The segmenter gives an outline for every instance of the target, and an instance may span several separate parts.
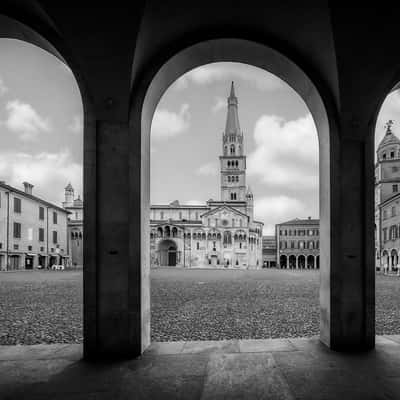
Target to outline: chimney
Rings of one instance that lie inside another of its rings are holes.
[[[32,195],[32,190],[33,188],[35,186],[27,182],[23,182],[25,193]]]

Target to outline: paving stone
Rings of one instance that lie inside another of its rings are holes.
[[[186,354],[187,353],[239,353],[239,346],[238,341],[234,340],[230,341],[225,341],[192,341],[186,342],[183,348],[182,353]]]
[[[287,339],[263,339],[259,340],[239,340],[239,344],[240,352],[264,352],[285,351],[292,351],[296,350],[295,346]]]
[[[153,342],[145,352],[144,355],[160,355],[177,354],[181,353],[185,343],[184,341],[178,341],[176,342]]]
[[[272,355],[263,353],[253,354],[213,354],[208,365],[208,371],[201,400],[208,400],[231,399],[229,400],[244,399],[248,400],[255,399],[269,399],[290,400],[294,398],[287,384],[278,370],[272,357]]]

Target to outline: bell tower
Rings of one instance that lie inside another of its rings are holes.
[[[231,85],[230,95],[227,100],[227,116],[225,130],[222,137],[222,156],[220,156],[221,201],[246,201],[246,156],[244,156],[243,139],[243,133],[240,129],[238,113],[238,100],[235,94],[234,81]]]

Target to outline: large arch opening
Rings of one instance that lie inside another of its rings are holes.
[[[320,206],[321,252],[322,262],[321,275],[320,301],[322,317],[321,321],[321,339],[328,344],[330,340],[329,324],[330,302],[330,266],[331,254],[330,231],[331,209],[330,205],[331,191],[330,148],[332,141],[330,137],[328,115],[321,97],[314,84],[300,68],[290,60],[276,51],[264,45],[240,39],[220,39],[199,43],[183,50],[171,58],[160,67],[155,75],[148,76],[148,80],[143,80],[142,99],[134,101],[132,116],[141,115],[141,121],[132,120],[133,127],[140,122],[141,150],[142,154],[141,165],[141,225],[140,229],[141,245],[142,312],[143,330],[141,345],[143,350],[150,343],[150,327],[148,322],[150,318],[149,277],[150,266],[148,253],[150,236],[148,211],[149,203],[149,173],[150,145],[150,128],[153,115],[159,100],[170,84],[186,72],[198,66],[214,62],[220,62],[224,61],[245,63],[259,67],[279,77],[290,85],[303,99],[309,108],[317,128],[319,140],[320,174]]]
[[[49,105],[46,101],[58,101],[64,91],[54,83],[35,91],[35,84],[27,82],[30,73],[20,77],[28,85],[22,91],[15,82],[2,92],[2,100],[7,99],[7,122],[8,126],[22,142],[19,148],[19,155],[10,164],[5,177],[2,163],[2,185],[7,188],[11,217],[16,211],[20,221],[14,221],[4,246],[1,263],[2,269],[21,269],[30,273],[29,278],[23,279],[25,283],[34,275],[37,282],[38,271],[52,270],[54,278],[63,272],[77,274],[71,287],[60,291],[66,296],[76,296],[74,305],[66,313],[73,312],[70,324],[75,330],[64,335],[60,322],[51,311],[35,310],[35,298],[30,303],[32,317],[39,313],[33,325],[41,327],[30,330],[36,338],[25,337],[20,344],[70,342],[91,341],[96,334],[95,330],[83,321],[92,319],[96,301],[94,296],[97,281],[90,279],[82,279],[83,257],[85,252],[85,275],[95,277],[95,253],[92,239],[84,243],[83,235],[91,237],[93,233],[95,210],[95,182],[92,178],[95,166],[93,112],[87,89],[80,72],[63,42],[54,32],[48,31],[44,34],[8,16],[0,15],[0,41],[17,44],[33,54],[41,53],[40,60],[29,59],[27,66],[32,67],[32,79],[36,73],[46,75],[51,80],[63,73],[67,92],[72,89],[79,105],[69,123],[59,117],[52,119],[47,115],[43,115],[30,104],[36,98]],[[73,176],[81,200],[85,199],[85,222],[83,223],[83,202],[67,216],[64,202],[69,201],[74,207],[74,197],[66,199],[64,190],[70,182],[61,182]],[[75,135],[75,149],[71,152],[79,158],[71,163],[71,155],[66,149],[69,135]],[[59,145],[50,137],[44,137],[57,128],[66,135]],[[40,330],[52,325],[58,333],[40,337]],[[71,246],[79,242],[79,254],[75,254],[75,264],[71,260]],[[71,214],[78,224],[72,230],[69,223]],[[42,321],[44,314],[52,315],[53,322]],[[42,61],[50,68],[38,72]],[[26,180],[23,188],[18,187],[21,179]],[[16,195],[21,197],[21,202],[13,203]],[[49,190],[48,185],[47,178],[54,179]],[[65,154],[58,153],[61,147]],[[67,112],[67,102],[63,103]],[[93,225],[83,229],[83,225]],[[87,307],[83,310],[82,301]],[[53,97],[49,92],[54,89]],[[50,172],[46,173],[46,168],[50,168]],[[11,243],[15,239],[20,243]],[[58,193],[61,184],[62,192]],[[36,305],[40,308],[40,300]],[[7,147],[2,145],[2,151]],[[90,347],[85,345],[85,351]]]
[[[400,266],[399,262],[400,240],[400,133],[399,125],[400,107],[400,94],[399,85],[396,85],[384,99],[376,116],[375,131],[375,157],[374,161],[375,175],[374,187],[375,193],[375,228],[374,232],[375,280],[376,301],[375,305],[376,333],[380,335],[396,335],[400,333],[400,329],[396,321],[400,320],[400,310],[398,306]]]

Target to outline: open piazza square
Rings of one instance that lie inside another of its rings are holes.
[[[151,331],[152,341],[251,339],[315,336],[319,334],[319,270],[289,270],[279,269],[245,270],[160,268],[151,270]],[[3,272],[0,276],[0,345],[52,343],[82,343],[82,271],[66,271],[29,271]],[[400,293],[399,276],[376,274],[376,335],[400,334],[400,309],[398,301]]]

